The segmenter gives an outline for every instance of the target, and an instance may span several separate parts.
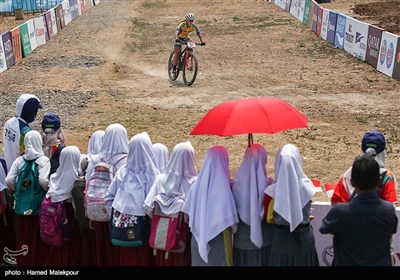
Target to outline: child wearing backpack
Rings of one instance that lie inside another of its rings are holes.
[[[128,142],[129,142],[126,129],[123,125],[116,123],[108,126],[105,131],[101,148],[99,154],[92,157],[92,160],[88,161],[88,166],[86,170],[88,181],[86,181],[86,187],[85,192],[88,191],[89,182],[91,181],[96,166],[99,162],[103,162],[111,166],[110,172],[115,176],[116,172],[126,164],[128,151]],[[120,247],[112,245],[110,241],[109,225],[109,221],[94,221],[92,219],[90,224],[95,233],[96,250],[96,266],[118,266],[119,264]]]
[[[75,182],[79,177],[80,164],[81,160],[81,156],[79,148],[75,146],[67,146],[61,151],[60,158],[60,164],[56,172],[50,176],[49,189],[42,203],[40,214],[40,234],[44,245],[43,266],[72,266],[80,264],[79,259],[80,255],[79,251],[79,230],[75,218],[72,203],[72,192]]]
[[[39,224],[39,211],[42,200],[48,188],[50,165],[50,159],[43,155],[42,144],[42,137],[38,131],[32,130],[25,135],[24,141],[25,149],[25,154],[17,158],[13,163],[6,178],[6,182],[9,192],[14,195],[14,210],[17,215],[16,234],[16,250],[20,250],[24,244],[29,247],[27,254],[17,257],[17,266],[32,266],[41,265],[40,260],[41,246]]]
[[[107,192],[106,199],[107,205],[111,216],[110,231],[111,242],[119,247],[120,255],[119,266],[153,266],[152,248],[148,244],[148,240],[150,228],[150,220],[147,216],[143,206],[145,198],[159,172],[155,164],[155,157],[149,135],[145,131],[132,137],[129,143],[129,151],[127,160],[125,165],[118,170]]]
[[[183,212],[181,212],[187,194],[197,178],[198,174],[195,163],[195,152],[193,147],[189,141],[176,144],[173,148],[170,159],[163,172],[157,176],[153,185],[144,202],[144,206],[148,214],[152,219],[149,244],[153,248],[156,255],[156,266],[191,266],[191,261],[190,240],[191,236],[189,230],[188,224],[183,221]],[[161,230],[166,227],[168,230]]]

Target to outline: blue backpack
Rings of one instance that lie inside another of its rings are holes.
[[[46,192],[42,188],[39,183],[39,175],[37,167],[35,160],[29,160],[24,159],[24,163],[18,175],[18,178],[16,184],[16,191],[14,195],[15,200],[14,205],[15,213],[19,215],[23,215],[34,216],[39,215],[39,212],[41,204]]]

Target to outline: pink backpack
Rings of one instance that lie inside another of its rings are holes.
[[[112,173],[111,169],[111,165],[102,161],[100,161],[95,164],[95,168],[90,178],[87,183],[85,191],[84,201],[85,209],[85,214],[90,220],[103,222],[104,221],[109,221],[110,217],[107,212],[106,208],[105,197],[107,193],[108,188],[110,185],[114,174]]]
[[[108,189],[114,176],[113,166],[110,163],[100,160],[95,163],[95,167],[93,172],[90,177],[86,185],[85,193],[84,198],[85,214],[90,220],[102,222],[109,221],[111,219],[106,209],[106,205],[105,198]],[[115,164],[126,158],[128,156],[122,156]]]
[[[152,248],[162,250],[168,251],[176,253],[183,253],[186,247],[186,244],[188,241],[189,234],[188,227],[183,220],[183,213],[181,212],[177,213],[173,215],[165,215],[161,210],[158,204],[155,201],[155,207],[153,213],[149,240],[149,244]]]
[[[58,202],[52,202],[50,197],[48,198],[45,197],[42,202],[39,215],[40,223],[40,235],[43,242],[50,245],[58,247],[63,246],[67,242],[71,240],[72,236],[72,226],[73,220],[70,221],[67,217],[66,208],[64,201]]]

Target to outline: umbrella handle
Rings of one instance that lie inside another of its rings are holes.
[[[253,143],[253,135],[252,134],[248,134],[248,147],[250,147]]]

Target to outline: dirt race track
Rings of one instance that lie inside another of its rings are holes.
[[[44,102],[44,109],[39,112],[38,121],[46,113],[51,111],[60,114],[68,145],[77,145],[85,154],[89,136],[96,130],[106,128],[109,124],[118,122],[126,126],[129,137],[146,130],[154,143],[162,142],[171,150],[178,142],[190,140],[196,150],[197,166],[200,171],[205,150],[213,145],[225,145],[229,151],[231,176],[233,177],[242,159],[247,143],[246,135],[229,137],[207,136],[189,136],[189,132],[208,110],[222,101],[255,96],[272,96],[285,100],[305,114],[309,121],[309,128],[281,132],[273,135],[265,134],[254,134],[255,142],[263,144],[269,152],[268,171],[272,177],[275,152],[283,143],[292,143],[298,146],[304,158],[303,165],[309,177],[325,183],[335,183],[360,152],[360,143],[365,130],[376,129],[382,131],[387,139],[387,164],[396,174],[400,174],[399,150],[400,144],[400,122],[398,117],[400,82],[380,73],[370,66],[325,42],[288,13],[271,4],[261,0],[166,1],[158,0],[133,1],[125,0],[103,0],[100,4],[72,22],[45,45],[10,69],[0,74],[1,116],[2,124],[14,114],[15,101],[21,93],[30,92],[35,94]],[[207,45],[196,49],[200,65],[200,72],[193,86],[187,88],[180,77],[176,82],[169,82],[167,72],[167,60],[171,51],[176,27],[185,14],[190,11],[194,13]],[[333,0],[324,6],[385,27],[396,33],[394,20],[399,18],[400,9],[393,8],[398,13],[385,21],[354,13],[354,5],[375,2],[366,0]],[[1,28],[16,24],[15,20],[1,19]],[[315,200],[324,201],[326,197],[324,193],[319,193]],[[364,6],[364,11],[371,11],[373,5]],[[387,1],[381,1],[381,11]],[[399,6],[399,0],[389,4]],[[384,12],[375,12],[383,17]]]

